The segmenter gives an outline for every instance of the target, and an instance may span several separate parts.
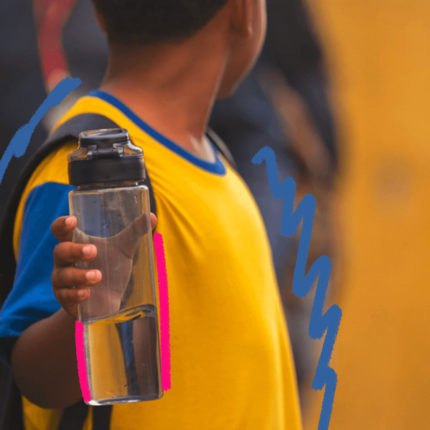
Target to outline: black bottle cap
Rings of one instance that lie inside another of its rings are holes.
[[[130,182],[129,181],[142,183],[145,178],[145,167],[142,149],[134,145],[130,139],[128,131],[124,129],[106,129],[87,131],[80,133],[79,138],[79,146],[77,150],[69,154],[68,158],[69,164],[69,180],[71,185],[78,186],[82,186],[94,184],[106,184],[107,187],[112,183]]]

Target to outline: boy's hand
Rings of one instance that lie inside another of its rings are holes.
[[[52,274],[52,282],[55,296],[67,313],[76,319],[77,313],[77,305],[90,297],[90,292],[89,288],[99,283],[102,279],[102,273],[98,270],[84,270],[72,266],[76,263],[90,262],[95,259],[97,255],[97,247],[93,244],[88,244],[72,243],[73,232],[77,224],[77,219],[71,216],[57,218],[52,224],[51,229],[54,236],[61,242],[54,248],[54,268]],[[151,226],[153,230],[157,222],[155,215],[151,213]]]

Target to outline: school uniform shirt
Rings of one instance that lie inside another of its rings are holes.
[[[221,430],[301,430],[301,423],[294,367],[286,325],[272,263],[271,254],[262,219],[249,190],[235,171],[215,148],[216,162],[209,162],[198,158],[153,129],[119,100],[108,93],[98,90],[79,100],[61,120],[60,124],[74,116],[85,113],[102,114],[129,131],[133,143],[142,148],[156,203],[158,220],[157,231],[163,237],[167,269],[170,315],[171,386],[160,400],[113,406],[110,417],[110,428],[117,430],[140,430],[146,428],[153,430]],[[70,143],[48,156],[36,169],[23,194],[16,218],[14,233],[14,248],[18,263],[14,287],[2,310],[0,321],[0,338],[19,336],[30,325],[57,312],[61,308],[52,293],[51,278],[55,240],[49,226],[56,217],[68,214],[68,194],[72,187],[68,184],[67,155],[77,147]],[[41,409],[24,398],[24,418],[26,430],[57,430],[64,411]],[[91,430],[95,408],[91,408],[83,426],[85,430]]]

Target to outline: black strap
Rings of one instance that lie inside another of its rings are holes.
[[[232,154],[231,153],[227,146],[223,141],[212,129],[208,129],[207,132],[208,137],[210,138],[212,142],[221,153],[235,170],[237,170],[237,166]]]
[[[17,177],[16,185],[9,197],[7,201],[3,219],[0,224],[0,306],[2,305],[12,287],[15,273],[16,264],[13,251],[13,230],[16,212],[23,192],[27,183],[35,169],[45,157],[68,141],[78,138],[79,130],[99,128],[116,128],[116,124],[104,116],[92,114],[86,114],[77,116],[68,121],[61,126],[49,137],[29,160],[24,169]]]
[[[99,114],[80,114],[70,119],[57,128],[48,138],[45,142],[43,146],[48,147],[53,144],[56,145],[61,144],[69,140],[77,140],[79,136],[80,132],[89,130],[100,129],[118,128],[118,126],[115,122],[104,116]]]
[[[83,427],[87,418],[89,410],[88,406],[82,401],[81,401],[63,410],[59,425],[57,430],[81,430]],[[106,430],[110,430],[108,426]]]
[[[64,409],[57,430],[80,430],[83,428],[89,412],[89,408],[82,400],[68,408]],[[112,406],[107,405],[105,406],[101,406],[93,407],[92,412],[92,430],[110,430],[110,422],[112,410]]]
[[[0,430],[24,430],[22,411],[22,405],[20,393],[14,381],[11,369],[0,362]]]
[[[93,415],[92,418],[92,430],[109,430],[110,426],[112,410],[112,406],[107,405],[105,406],[101,406],[93,407],[92,411]]]
[[[4,216],[0,223],[0,307],[6,298],[12,287],[15,273],[16,264],[13,251],[13,230],[16,212],[24,189],[33,172],[43,159],[51,153],[66,143],[73,141],[77,141],[81,131],[95,129],[118,128],[117,124],[103,115],[95,114],[81,114],[70,119],[63,124],[51,135],[48,138],[28,162],[22,173],[17,179],[16,186],[8,199]],[[145,183],[149,188],[151,211],[156,214],[156,205],[150,180],[148,174]]]

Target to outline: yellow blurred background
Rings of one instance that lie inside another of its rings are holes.
[[[343,309],[343,317],[331,364],[339,374],[330,430],[376,429],[430,429],[430,266],[429,262],[430,224],[430,123],[428,106],[430,93],[430,2],[426,0],[307,0],[315,21],[326,52],[333,85],[334,104],[339,125],[342,170],[338,183],[337,228],[341,235],[342,255],[341,260],[342,274],[337,294],[333,299]],[[317,429],[323,393],[310,390],[305,420],[307,430]]]

